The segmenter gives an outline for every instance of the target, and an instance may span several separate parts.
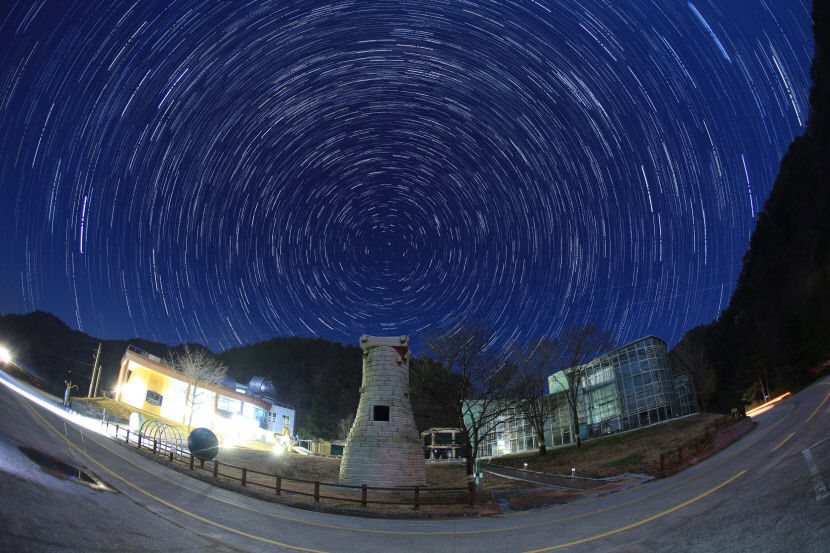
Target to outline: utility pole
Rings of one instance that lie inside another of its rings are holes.
[[[88,398],[94,397],[93,393],[97,393],[97,383],[100,379],[100,370],[99,362],[102,346],[99,341],[98,347],[96,353],[88,394]]]
[[[93,391],[93,397],[97,397],[98,395],[100,381],[101,379],[102,368],[99,364],[98,369],[97,376],[95,380],[95,385]]]

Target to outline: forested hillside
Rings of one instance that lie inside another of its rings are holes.
[[[245,382],[253,375],[263,375],[273,380],[280,400],[293,404],[297,410],[297,428],[304,437],[336,438],[338,421],[356,413],[362,376],[362,352],[358,346],[347,346],[322,339],[310,339],[293,337],[274,339],[228,350],[218,355],[235,378]],[[447,397],[442,387],[446,384],[440,367],[428,359],[412,359],[410,368],[411,400],[418,429],[451,424],[452,419],[447,410]]]
[[[85,396],[88,390],[97,347],[100,342],[102,346],[100,363],[102,367],[102,376],[99,388],[110,393],[116,384],[121,359],[128,343],[161,357],[166,357],[173,348],[168,345],[138,338],[127,340],[101,340],[70,328],[58,317],[42,311],[36,311],[28,314],[12,314],[0,316],[0,342],[10,349],[15,359],[44,379],[48,389],[54,393],[61,393],[66,372],[71,370],[73,382],[79,386],[78,393]]]
[[[810,113],[804,134],[792,143],[782,160],[774,186],[758,219],[735,291],[728,306],[713,324],[689,332],[673,350],[673,360],[697,360],[687,367],[697,373],[698,386],[711,391],[709,405],[725,411],[740,402],[759,398],[762,387],[780,391],[808,383],[825,370],[830,354],[830,68],[827,63],[830,50],[830,2],[815,2],[813,14],[816,48],[811,73],[813,84],[810,97]]]
[[[279,400],[293,405],[297,411],[297,430],[307,437],[334,437],[338,420],[355,412],[357,408],[362,371],[362,356],[360,348],[331,342],[326,340],[293,337],[274,339],[227,350],[217,356],[229,369],[229,373],[240,382],[247,383],[251,376],[265,376],[273,380]]]
[[[215,355],[228,369],[228,373],[241,383],[247,384],[252,376],[264,376],[274,381],[279,401],[293,405],[297,414],[295,430],[305,437],[337,438],[338,421],[356,412],[362,375],[362,355],[359,347],[330,342],[326,340],[292,337],[274,339],[231,349]],[[61,395],[65,373],[72,370],[72,379],[80,388],[74,393],[86,396],[96,349],[100,341],[102,345],[101,363],[102,371],[100,390],[111,395],[116,384],[121,358],[129,343],[166,360],[172,351],[180,351],[184,345],[174,347],[138,338],[127,340],[99,340],[84,333],[70,329],[62,320],[49,313],[37,311],[29,314],[0,316],[0,342],[10,347],[16,360],[43,378],[50,392]],[[428,360],[413,359],[411,370],[412,393],[411,398],[418,427],[422,429],[435,425],[448,425],[452,419],[447,414],[441,369]],[[197,344],[189,344],[190,348],[206,348]]]

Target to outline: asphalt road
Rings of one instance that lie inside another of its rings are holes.
[[[830,421],[830,379],[824,379],[756,418],[757,428],[723,452],[677,475],[612,494],[570,504],[501,516],[451,520],[385,520],[342,516],[299,510],[242,496],[193,479],[139,455],[112,440],[81,427],[1,386],[0,394],[0,551],[173,551],[478,552],[520,552],[564,550],[571,552],[821,552],[830,552]],[[97,491],[49,474],[20,452],[19,445],[33,447],[87,469],[117,491]]]

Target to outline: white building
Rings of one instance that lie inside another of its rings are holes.
[[[273,384],[262,377],[254,377],[248,386],[235,383],[232,378],[226,378],[222,385],[197,381],[195,394],[191,391],[191,386],[176,369],[160,358],[130,345],[122,358],[115,399],[143,411],[183,425],[192,422],[192,427],[207,427],[224,439],[275,441],[275,434],[283,434],[286,428],[289,435],[293,435],[295,412],[292,406],[276,401]],[[190,402],[193,398],[193,414],[190,422]]]

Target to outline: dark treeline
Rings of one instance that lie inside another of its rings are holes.
[[[330,342],[325,339],[279,338],[230,349],[217,356],[229,369],[229,373],[241,382],[246,382],[255,374],[273,379],[280,400],[292,404],[297,410],[297,430],[304,437],[336,438],[339,421],[355,413],[359,402],[359,390],[362,378],[362,353],[360,347]],[[447,414],[445,386],[442,369],[429,359],[412,359],[410,368],[411,400],[418,428],[423,430],[431,426],[448,424],[451,417]]]
[[[266,341],[230,349],[217,356],[228,368],[228,372],[241,383],[247,383],[252,376],[264,376],[272,380],[276,388],[279,401],[291,404],[296,410],[296,431],[304,437],[316,437],[331,438],[335,435],[338,421],[357,411],[362,373],[362,354],[359,347],[330,342],[325,339],[287,338],[276,338]]]
[[[102,346],[100,363],[103,368],[99,389],[111,392],[116,383],[121,359],[129,343],[160,357],[166,357],[173,348],[167,345],[138,338],[127,340],[99,340],[80,331],[73,330],[57,316],[41,311],[36,311],[25,315],[12,314],[0,316],[0,342],[11,350],[15,360],[42,379],[48,391],[62,394],[64,376],[70,371],[72,380],[79,388],[76,394],[85,396],[88,390],[97,347],[100,342]]]
[[[214,356],[228,368],[228,373],[240,383],[247,384],[252,376],[263,376],[272,380],[276,388],[279,401],[290,404],[296,409],[295,431],[306,437],[335,438],[339,421],[357,410],[362,374],[362,354],[359,347],[330,342],[326,340],[292,337],[275,339],[230,349]],[[100,390],[111,396],[116,384],[121,359],[129,343],[166,360],[175,351],[181,352],[183,345],[174,347],[138,338],[127,340],[99,340],[82,332],[73,330],[60,319],[42,310],[23,315],[11,314],[0,317],[0,342],[11,349],[16,360],[42,378],[48,391],[61,396],[66,372],[71,370],[73,382],[79,387],[74,395],[87,396],[97,344],[102,343]],[[429,359],[413,359],[411,363],[412,403],[418,427],[423,430],[431,426],[449,425],[451,420],[446,408],[446,382],[439,366]],[[204,348],[197,344],[189,344],[190,348]]]
[[[804,134],[792,143],[782,160],[774,186],[758,219],[735,291],[728,306],[717,320],[710,325],[691,330],[672,351],[673,362],[694,361],[688,368],[695,371],[702,397],[711,408],[726,410],[744,401],[760,400],[762,390],[776,392],[802,386],[812,381],[823,371],[830,356],[830,62],[830,3],[815,1],[813,11],[816,46],[811,72],[813,86],[810,96],[810,113]]]

